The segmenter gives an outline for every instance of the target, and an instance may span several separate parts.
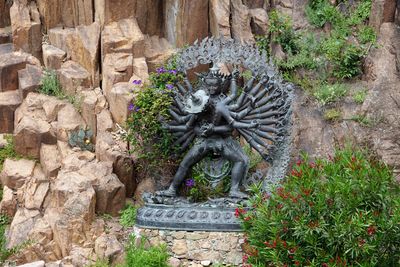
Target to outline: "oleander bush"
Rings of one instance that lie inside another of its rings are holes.
[[[244,257],[245,266],[381,266],[400,266],[400,188],[389,168],[381,162],[366,153],[349,147],[338,151],[328,159],[320,159],[310,162],[305,155],[299,160],[283,183],[270,194],[262,193],[260,189],[254,189],[256,197],[252,201],[254,209],[248,211],[240,208],[235,213],[240,219],[247,238],[245,243],[246,253]]]

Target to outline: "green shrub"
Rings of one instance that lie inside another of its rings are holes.
[[[93,264],[88,265],[85,267],[109,267],[110,265],[108,260],[103,259],[99,259]]]
[[[372,44],[376,43],[377,36],[375,31],[372,27],[368,26],[361,26],[358,32],[358,40],[363,44],[371,43]]]
[[[363,104],[366,98],[367,94],[367,90],[360,90],[356,92],[355,92],[353,96],[353,99],[355,103],[359,104]]]
[[[81,106],[83,99],[83,97],[78,95],[66,95],[63,91],[60,83],[57,76],[56,72],[53,70],[45,70],[41,81],[43,83],[42,84],[39,89],[39,93],[51,96],[54,96],[62,100],[66,99],[69,102],[74,105],[75,108],[80,112],[81,112]]]
[[[137,248],[135,245],[135,236],[130,236],[129,242],[126,248],[126,256],[124,265],[119,265],[119,267],[132,267],[136,266],[157,267],[168,267],[167,263],[169,256],[165,245],[155,246],[151,247],[147,249],[145,247],[145,241],[143,238],[141,243]]]
[[[143,82],[134,80],[135,87],[133,92],[135,95],[134,102],[130,104],[129,108],[130,112],[126,124],[128,130],[127,140],[131,146],[131,150],[135,152],[140,158],[144,158],[153,161],[164,158],[174,151],[172,135],[167,130],[163,129],[160,119],[168,120],[169,116],[169,108],[173,100],[172,91],[175,82],[182,79],[182,75],[176,72],[173,66],[159,67],[156,73],[150,73],[150,84],[146,84],[141,88],[138,86]]]
[[[40,93],[52,96],[55,96],[59,98],[64,98],[64,94],[63,92],[55,71],[51,70],[45,70],[42,79],[42,84],[39,90]]]
[[[270,25],[268,31],[272,34],[274,42],[281,44],[283,51],[289,53],[293,54],[297,53],[298,49],[296,42],[298,37],[293,29],[291,19],[287,16],[280,13],[274,10],[269,13],[269,21]]]
[[[341,114],[340,110],[333,108],[334,109],[329,109],[324,112],[324,119],[330,121],[334,121],[338,120],[341,116]]]
[[[0,148],[0,173],[2,169],[5,159],[10,158],[20,158],[20,156],[15,152],[14,147],[12,136],[13,135],[5,135],[5,140],[6,138],[7,143],[4,148]]]
[[[251,210],[237,209],[236,214],[240,219],[247,238],[245,246],[247,255],[243,259],[256,266],[396,266],[400,265],[400,188],[388,167],[382,163],[368,156],[367,152],[359,151],[349,147],[336,153],[329,159],[318,159],[314,162],[308,162],[307,155],[298,161],[284,183],[269,195],[256,190],[256,196],[251,202],[255,208]]]
[[[327,84],[323,84],[319,88],[318,87],[314,93],[314,96],[321,105],[325,105],[337,101],[341,98],[347,94],[348,90],[347,86],[343,84],[331,84],[333,85]]]
[[[351,120],[352,120],[359,123],[364,126],[368,127],[371,126],[372,123],[370,119],[364,115],[356,115],[352,117],[351,116]]]
[[[125,227],[130,227],[134,226],[136,218],[136,215],[137,209],[135,206],[128,204],[130,205],[126,205],[124,209],[121,211],[120,224],[124,226]]]

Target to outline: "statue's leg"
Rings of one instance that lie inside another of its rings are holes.
[[[178,188],[182,183],[191,167],[205,157],[208,152],[204,143],[196,144],[189,150],[180,164],[178,169],[169,188],[166,190],[157,192],[159,195],[168,196],[176,196]]]
[[[247,194],[241,192],[239,189],[240,182],[244,179],[247,174],[249,165],[249,160],[247,156],[244,152],[239,143],[231,139],[232,140],[227,140],[228,144],[224,148],[222,152],[222,156],[227,159],[231,161],[233,165],[231,173],[231,188],[228,196],[234,197],[241,198],[248,198]]]

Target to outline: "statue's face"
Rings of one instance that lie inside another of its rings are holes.
[[[210,94],[213,95],[220,94],[221,92],[221,84],[219,79],[215,77],[206,77],[204,81],[207,86],[207,88]]]

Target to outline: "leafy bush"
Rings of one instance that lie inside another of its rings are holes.
[[[313,94],[321,82],[328,84],[338,83],[356,77],[362,73],[362,66],[363,60],[370,48],[376,41],[376,35],[373,29],[367,25],[371,9],[371,0],[359,1],[336,1],[335,5],[328,0],[309,0],[306,10],[306,14],[310,23],[319,29],[329,24],[324,30],[312,35],[308,30],[294,31],[291,19],[275,10],[270,12],[270,26],[268,36],[257,36],[257,44],[260,50],[264,50],[271,54],[271,46],[273,42],[280,44],[285,53],[285,57],[276,61],[277,66],[283,73],[284,78],[303,87]]]
[[[358,32],[358,40],[363,44],[371,43],[372,44],[376,43],[377,36],[375,31],[372,27],[368,26],[361,26]]]
[[[58,79],[56,72],[53,70],[45,70],[41,81],[42,83],[41,87],[38,89],[39,93],[45,94],[50,96],[54,96],[61,100],[65,99],[75,106],[75,108],[80,112],[81,110],[81,106],[83,99],[83,97],[78,95],[72,95],[74,96],[66,95],[62,90],[62,88]]]
[[[0,214],[0,264],[2,264],[12,255],[18,252],[20,249],[22,247],[26,244],[24,243],[18,246],[8,249],[6,247],[6,234],[5,234],[7,226],[10,222],[10,220],[7,215],[3,214]]]
[[[5,159],[10,158],[19,158],[20,156],[15,152],[14,147],[13,140],[11,135],[5,135],[5,140],[6,138],[7,144],[2,148],[0,148],[0,171],[1,173]]]
[[[64,94],[63,92],[55,71],[51,70],[45,70],[42,79],[42,84],[39,90],[40,93],[52,96],[55,96],[59,98],[64,98]]]
[[[125,227],[131,227],[135,224],[137,208],[135,206],[131,205],[126,205],[124,209],[121,211],[120,224],[124,226]]]
[[[126,125],[128,130],[127,139],[131,146],[132,151],[135,151],[139,157],[153,160],[163,158],[170,154],[174,149],[171,135],[167,130],[163,129],[160,119],[166,120],[170,117],[169,112],[169,107],[173,100],[171,91],[174,87],[174,83],[181,79],[182,75],[178,73],[173,66],[159,67],[156,73],[150,73],[150,84],[146,84],[141,88],[142,81],[138,80],[134,81],[135,86],[134,93],[135,95],[134,102],[129,106],[130,114],[127,120]]]
[[[278,43],[282,45],[282,51],[294,54],[298,51],[298,47],[296,43],[297,37],[296,33],[294,32],[291,20],[289,17],[277,12],[274,10],[269,13],[269,20],[270,26],[268,30],[273,36],[273,41]]]
[[[341,112],[337,109],[333,108],[334,109],[329,109],[324,112],[324,119],[330,121],[334,121],[338,120],[341,116]]]
[[[347,94],[348,88],[343,84],[332,84],[334,85],[327,84],[323,84],[314,92],[314,96],[321,105],[325,105],[336,101]]]
[[[240,218],[247,237],[245,260],[252,266],[288,266],[400,266],[400,188],[388,167],[376,160],[367,156],[367,152],[360,151],[347,147],[328,159],[318,159],[314,162],[308,162],[307,155],[298,161],[284,183],[270,195],[255,190],[256,196],[252,201],[255,210],[237,209],[236,215]]]
[[[367,95],[367,91],[365,90],[360,90],[356,92],[355,92],[353,96],[353,99],[355,103],[359,104],[363,104],[363,103],[365,100]]]
[[[129,242],[126,248],[126,254],[125,263],[121,265],[118,265],[118,267],[131,267],[135,266],[158,267],[168,267],[167,263],[169,256],[165,245],[155,246],[151,247],[147,249],[145,247],[145,242],[144,238],[137,248],[135,245],[135,237],[131,234]]]

